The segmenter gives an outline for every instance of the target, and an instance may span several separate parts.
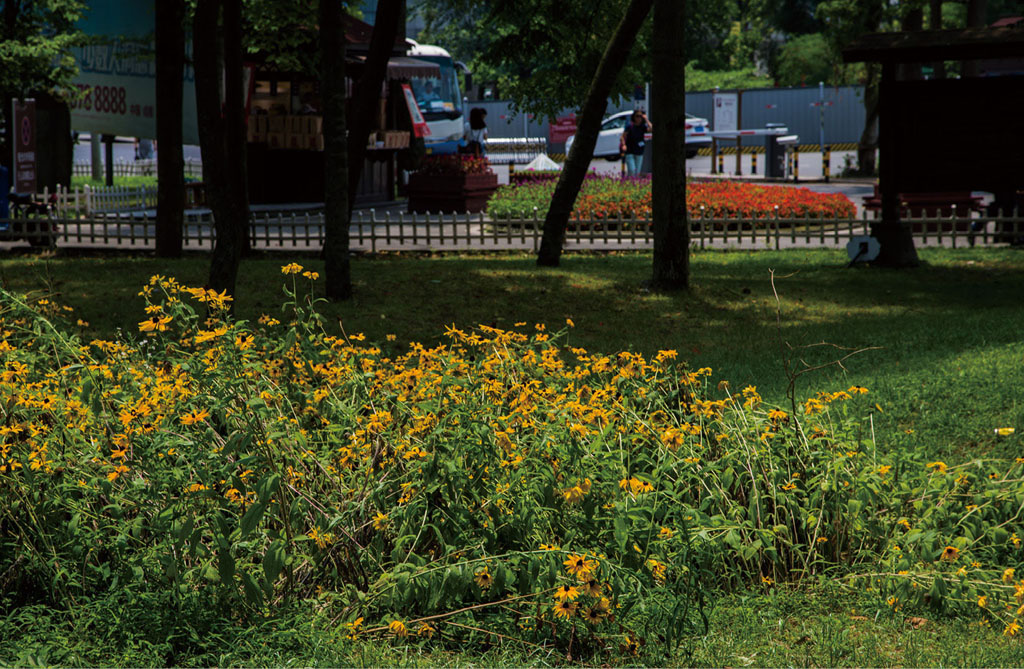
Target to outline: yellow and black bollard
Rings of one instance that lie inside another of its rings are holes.
[[[720,146],[718,149],[717,163],[718,173],[720,174],[724,174],[724,153]]]
[[[751,153],[752,158],[751,159],[751,174],[756,175],[757,173],[757,156],[758,154],[756,150]]]
[[[799,152],[798,148],[794,146],[793,157],[793,179],[796,183],[799,179]]]
[[[512,180],[512,177],[515,172],[515,165],[514,161],[510,161],[508,165],[509,165],[509,181],[511,184]]]
[[[831,149],[830,145],[825,145],[823,152],[823,174],[825,182],[829,182],[830,176],[830,165]]]

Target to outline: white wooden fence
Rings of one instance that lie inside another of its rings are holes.
[[[114,177],[139,176],[156,176],[158,163],[156,159],[146,159],[133,161],[123,160],[115,160],[113,167]],[[184,175],[189,178],[202,179],[202,161],[192,158],[187,158],[184,162]],[[92,176],[92,163],[88,160],[80,160],[73,163],[72,172],[73,176]],[[103,171],[105,175],[105,165]]]
[[[351,249],[361,251],[406,251],[537,250],[542,234],[543,220],[538,217],[492,220],[483,214],[422,215],[382,213],[356,211],[349,232]],[[852,237],[869,234],[872,219],[826,219],[773,217],[767,219],[713,218],[699,214],[690,217],[691,244],[696,248],[784,249],[844,246]],[[35,231],[30,235],[59,247],[113,247],[147,249],[155,245],[156,220],[139,213],[93,214],[89,216],[56,216],[50,230]],[[918,245],[960,248],[968,246],[1002,244],[1024,240],[1024,217],[1017,211],[1000,216],[905,218]],[[255,249],[292,251],[319,250],[323,244],[326,226],[322,212],[299,213],[259,213],[252,216],[248,235]],[[567,249],[616,250],[641,250],[653,247],[653,231],[649,218],[616,220],[596,219],[570,221],[564,241]],[[216,234],[210,214],[189,218],[183,229],[184,246],[189,249],[211,249]],[[4,225],[8,221],[0,221],[0,242],[26,236]]]

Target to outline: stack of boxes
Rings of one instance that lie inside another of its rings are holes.
[[[253,143],[267,143],[271,149],[293,149],[322,151],[324,147],[322,124],[322,117],[310,115],[253,114],[249,117],[248,132],[248,142]]]

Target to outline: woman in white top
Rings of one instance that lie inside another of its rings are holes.
[[[487,127],[485,122],[485,118],[487,114],[486,110],[482,108],[474,108],[470,110],[469,128],[466,134],[467,146],[467,152],[478,157],[482,156],[486,153],[485,146],[487,139]]]

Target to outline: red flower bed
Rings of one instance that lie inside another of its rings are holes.
[[[758,220],[774,218],[777,212],[779,218],[851,218],[855,216],[855,205],[843,194],[816,193],[804,187],[773,186],[731,181],[709,182],[688,182],[687,187],[687,206],[691,218],[703,216],[710,218],[735,218],[746,224],[758,225]],[[596,177],[585,180],[573,212],[573,219],[599,220],[643,218],[651,216],[651,183],[649,177],[626,179],[611,177]],[[532,215],[533,209],[544,210],[554,189],[554,183],[549,181],[501,187],[489,203],[489,213],[497,218]]]
[[[855,216],[855,206],[849,198],[842,194],[817,193],[803,187],[771,186],[739,182],[719,181],[713,182],[691,183],[687,184],[687,204],[691,216],[699,216],[703,207],[705,216],[713,218],[735,217],[753,219],[774,217],[777,205],[779,218],[809,217],[814,218],[843,218]]]

